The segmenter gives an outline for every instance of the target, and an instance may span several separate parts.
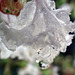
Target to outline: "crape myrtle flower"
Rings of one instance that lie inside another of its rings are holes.
[[[41,73],[38,67],[34,66],[34,65],[29,63],[25,68],[21,69],[18,70],[18,75],[41,75]]]
[[[12,53],[12,51],[8,50],[4,44],[1,40],[1,37],[0,39],[0,58],[5,59],[7,59]]]
[[[17,16],[9,15],[10,21],[9,23],[7,17],[5,18],[1,17],[3,16],[1,15],[6,16],[5,14],[1,13],[0,14],[1,18],[0,16],[1,21],[0,26],[0,36],[2,40],[2,41],[8,50],[13,52],[14,53],[10,56],[13,57],[14,57],[14,55],[19,57],[20,59],[20,56],[23,60],[24,58],[20,52],[21,52],[25,55],[23,52],[28,51],[27,53],[30,53],[28,54],[28,58],[31,62],[30,58],[31,59],[35,61],[39,64],[41,62],[43,62],[42,65],[44,68],[47,68],[48,65],[53,62],[53,59],[61,52],[65,52],[68,45],[69,46],[72,42],[73,35],[69,35],[69,32],[73,32],[75,29],[75,23],[73,23],[70,21],[70,17],[69,17],[71,9],[70,9],[68,5],[64,6],[62,6],[58,9],[55,8],[55,3],[54,1],[46,0],[34,0],[27,2],[24,6],[20,13],[20,15],[16,17]],[[23,49],[24,47],[24,50],[21,51],[16,49],[20,47],[21,47],[20,50],[21,48]],[[44,63],[45,61],[46,65],[45,67]],[[17,52],[18,50],[19,52]]]

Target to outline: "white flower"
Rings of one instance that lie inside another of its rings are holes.
[[[53,71],[53,75],[60,75],[58,74],[59,68],[60,67],[55,66],[53,66],[52,71]]]
[[[35,52],[34,54],[35,50],[31,49],[33,48],[23,46],[19,46],[11,55],[12,58],[18,57],[20,60],[26,60],[32,63],[33,62],[34,62],[35,57],[34,56]]]
[[[24,53],[23,52],[27,52],[28,59],[30,59],[30,56],[32,60],[35,59],[33,60],[43,61],[49,64],[53,62],[53,60],[60,52],[64,52],[66,51],[66,47],[71,44],[71,41],[73,37],[74,36],[69,35],[69,32],[71,32],[75,30],[75,24],[71,22],[69,17],[70,11],[69,7],[68,9],[67,7],[66,9],[62,7],[63,8],[55,9],[55,3],[54,1],[44,0],[32,0],[34,1],[27,2],[24,7],[19,16],[18,17],[13,17],[14,18],[15,18],[15,22],[14,20],[10,19],[9,26],[9,28],[6,24],[7,21],[3,22],[1,22],[0,27],[0,36],[2,39],[2,41],[9,50],[14,51],[13,56],[14,58],[14,56],[18,56],[20,60],[21,59],[25,59],[26,58],[21,55],[21,52],[23,53],[24,56],[25,56],[26,53]],[[22,50],[23,51],[20,51],[21,47],[23,49]],[[67,36],[67,34],[68,35],[68,39]],[[69,38],[70,36],[72,37],[70,38]],[[30,52],[31,54],[31,55],[29,54]],[[24,48],[23,48],[22,47],[26,47]],[[19,48],[18,50],[16,49]],[[11,17],[10,17],[11,18],[13,18]]]
[[[18,75],[40,75],[40,73],[39,69],[35,66],[31,64],[28,64],[25,68],[21,69],[18,71]]]
[[[2,42],[0,37],[0,60],[2,58],[3,59],[7,59],[12,53],[12,51],[8,50],[4,44]]]

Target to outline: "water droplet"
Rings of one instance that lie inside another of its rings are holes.
[[[38,61],[40,62],[38,64],[41,69],[47,69],[49,66],[50,65],[42,61]]]

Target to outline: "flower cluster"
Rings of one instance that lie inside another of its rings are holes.
[[[23,9],[21,11],[19,16],[17,17],[9,14],[10,22],[8,20],[7,15],[4,14],[0,12],[0,39],[1,37],[0,46],[1,54],[1,58],[12,57],[18,57],[19,59],[23,59],[31,61],[37,61],[38,63],[41,62],[46,62],[44,63],[48,64],[52,63],[54,58],[61,52],[65,52],[66,51],[66,47],[70,45],[73,37],[73,35],[69,35],[69,32],[73,32],[75,28],[75,27],[74,23],[71,22],[69,17],[71,9],[70,9],[67,4],[65,9],[65,6],[63,6],[58,9],[55,8],[55,3],[54,1],[46,0],[32,0],[34,1],[30,1],[25,4]],[[45,68],[45,66],[42,67]],[[2,44],[3,46],[1,46]],[[3,48],[4,47],[4,50]]]

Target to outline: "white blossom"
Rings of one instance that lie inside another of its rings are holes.
[[[28,64],[25,68],[21,69],[18,71],[18,75],[40,75],[40,73],[39,69],[35,66],[31,64]]]
[[[58,74],[59,68],[60,67],[55,66],[53,66],[52,71],[53,71],[53,75],[60,75]]]
[[[31,63],[34,62],[34,56],[35,52],[34,54],[35,51],[32,51],[32,48],[23,46],[19,46],[11,55],[11,58],[13,58],[17,57],[21,60],[25,60],[31,62]]]
[[[55,8],[55,3],[54,1],[44,0],[37,0],[37,3],[36,0],[32,0],[34,1],[27,2],[21,12],[19,16],[17,17],[10,15],[9,14],[10,20],[10,22],[9,23],[7,19],[5,19],[1,16],[0,19],[4,21],[0,23],[0,36],[2,40],[2,41],[7,48],[14,53],[10,56],[13,57],[18,56],[19,59],[26,59],[25,55],[26,56],[27,55],[29,61],[38,60],[40,63],[40,61],[44,61],[44,62],[49,64],[53,62],[53,60],[60,52],[64,52],[66,51],[66,47],[70,45],[71,43],[71,41],[73,37],[73,35],[69,35],[69,32],[71,32],[75,30],[75,24],[71,22],[69,17],[71,9],[62,7],[58,9]],[[22,49],[20,52],[21,47]],[[20,54],[23,53],[23,55]],[[8,23],[9,25],[6,24]],[[4,16],[6,16],[5,14]],[[15,17],[15,21],[14,19]],[[30,54],[31,52],[31,56]],[[1,15],[1,12],[0,14]]]
[[[3,59],[7,59],[12,53],[12,51],[8,50],[2,42],[0,37],[0,60],[2,58]]]

